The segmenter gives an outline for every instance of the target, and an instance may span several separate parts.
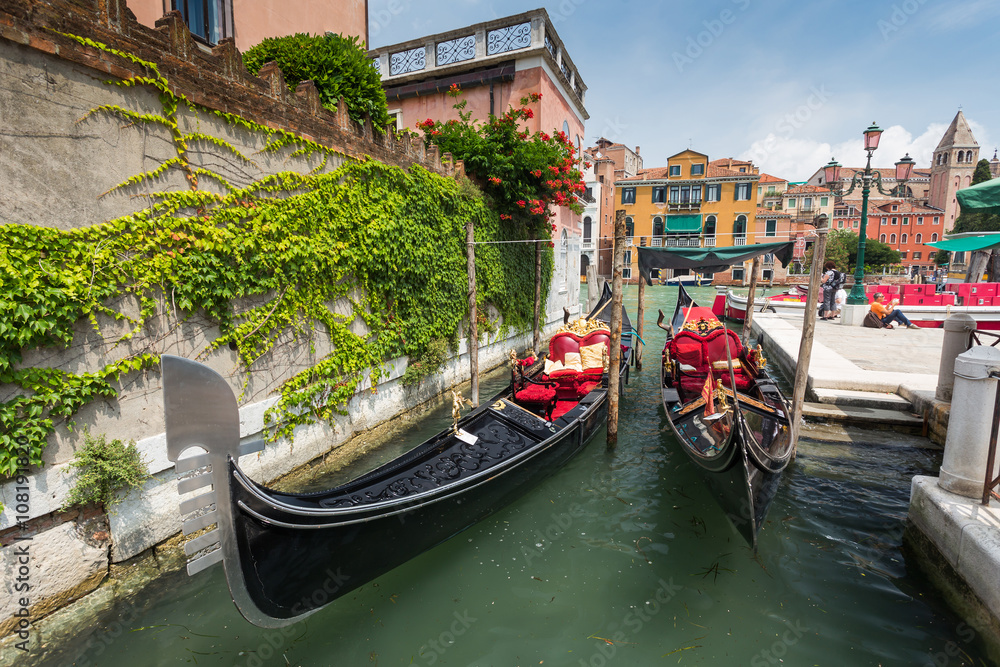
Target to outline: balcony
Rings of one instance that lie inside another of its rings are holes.
[[[700,239],[697,237],[687,237],[667,236],[665,239],[665,247],[700,247]]]
[[[747,238],[744,236],[738,236],[734,238],[734,246],[745,246],[747,243]]]
[[[704,239],[704,247],[716,247],[716,236],[705,236]]]
[[[696,202],[668,202],[668,212],[691,211],[700,211],[701,201]]]
[[[584,239],[581,246],[582,250],[586,251],[595,249],[595,244],[593,239]]]
[[[662,247],[663,243],[663,238],[658,236],[653,236],[655,237],[651,237],[651,247]]]

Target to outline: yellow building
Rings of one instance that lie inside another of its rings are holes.
[[[617,197],[615,208],[626,210],[626,231],[632,246],[707,247],[751,244],[756,242],[756,219],[759,170],[751,163],[730,158],[709,161],[707,156],[692,150],[686,150],[668,158],[668,166],[641,170],[635,177],[615,181]],[[624,278],[638,279],[637,253],[627,251]],[[728,273],[717,277],[724,282]]]

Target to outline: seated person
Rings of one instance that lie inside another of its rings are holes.
[[[883,303],[884,296],[880,291],[874,294],[874,300],[871,306],[871,310],[882,322],[888,328],[892,328],[892,323],[897,322],[903,326],[910,329],[918,329],[919,327],[913,324],[900,310],[896,308],[897,300],[887,305]]]

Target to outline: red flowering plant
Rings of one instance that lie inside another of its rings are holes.
[[[575,148],[569,138],[561,131],[550,135],[543,132],[529,133],[521,123],[535,117],[535,111],[529,106],[541,100],[541,93],[533,93],[520,99],[520,106],[510,108],[500,116],[491,115],[484,121],[473,120],[471,112],[466,110],[467,100],[457,101],[453,106],[459,112],[460,121],[437,122],[423,121],[416,125],[424,134],[426,142],[436,144],[442,153],[450,152],[454,158],[464,160],[466,172],[491,200],[501,219],[521,221],[534,238],[551,238],[550,220],[554,207],[564,206],[579,214],[583,211],[577,195],[585,190]],[[454,84],[448,94],[457,100],[463,92]]]

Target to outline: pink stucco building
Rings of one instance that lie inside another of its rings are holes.
[[[170,10],[180,11],[196,39],[212,45],[227,37],[234,37],[238,51],[244,52],[266,38],[300,33],[321,34],[328,32],[357,36],[368,44],[368,0],[296,0],[292,2],[285,0],[128,0],[128,5],[140,23],[153,28],[157,20]]]
[[[540,92],[543,99],[530,105],[535,115],[523,124],[529,132],[564,131],[578,149],[583,147],[585,122],[589,117],[584,104],[587,88],[543,8],[524,13],[375,49],[369,52],[381,74],[390,116],[394,118],[398,129],[414,129],[417,122],[428,119],[445,121],[458,118],[454,99],[448,96],[449,86],[458,83],[474,119],[484,120],[491,114],[499,115],[531,93]],[[559,207],[555,221],[556,269],[553,284],[563,291],[578,277],[580,269],[581,216]]]

